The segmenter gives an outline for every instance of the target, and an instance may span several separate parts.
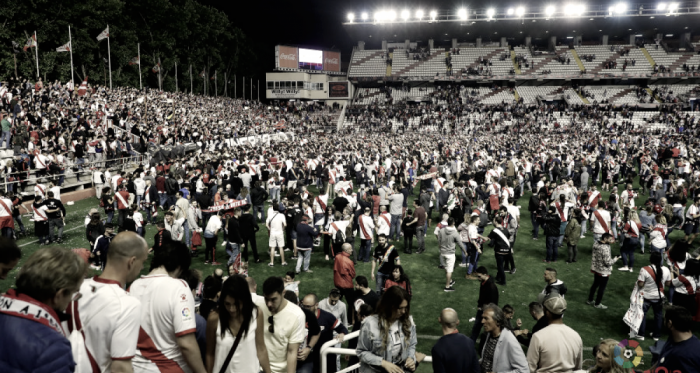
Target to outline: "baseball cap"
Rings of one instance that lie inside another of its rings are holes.
[[[566,300],[558,294],[549,297],[543,302],[543,306],[552,313],[556,315],[560,315],[563,314],[567,307]]]

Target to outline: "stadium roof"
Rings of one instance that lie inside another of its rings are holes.
[[[383,40],[391,42],[402,42],[406,40],[425,42],[432,37],[439,46],[455,37],[460,42],[473,42],[478,38],[482,38],[482,42],[497,41],[503,36],[520,44],[528,36],[536,40],[556,36],[558,40],[582,36],[584,41],[594,41],[607,34],[610,41],[617,39],[629,42],[629,35],[642,36],[651,42],[658,34],[677,39],[684,33],[693,33],[700,15],[700,8],[698,3],[679,4],[669,3],[629,5],[614,2],[611,6],[597,6],[589,8],[563,3],[562,8],[551,5],[528,9],[524,7],[506,8],[457,9],[449,11],[430,11],[426,9],[379,9],[373,12],[361,10],[347,15],[354,20],[344,22],[344,28],[352,39],[365,41],[372,48]],[[423,15],[421,19],[416,18],[417,14]]]

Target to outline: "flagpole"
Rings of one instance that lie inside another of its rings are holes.
[[[142,85],[141,68],[140,51],[140,43],[137,43],[138,57],[139,75],[140,86],[140,90],[142,90]]]
[[[69,49],[71,60],[71,82],[74,90],[74,69],[72,51],[73,47],[72,46],[72,42],[71,29],[69,25]]]
[[[243,75],[243,80],[242,84],[243,84],[242,90],[243,94],[243,100],[245,100],[245,78]]]
[[[37,75],[38,80],[40,77],[39,67],[38,58],[38,41],[36,33],[36,31],[34,32],[35,48],[36,59]]]
[[[109,31],[108,31],[107,35],[108,45],[108,61],[109,75],[110,85],[110,89],[112,89],[112,85],[111,66],[111,55],[110,40]],[[109,26],[108,24],[107,26],[107,30],[109,30]]]
[[[175,61],[175,78],[176,88],[176,92],[178,92],[178,88],[177,71],[177,64]]]
[[[258,82],[257,91],[258,101],[260,101],[259,93],[259,89],[260,83],[259,85],[259,80],[258,78]]]
[[[218,97],[218,92],[217,79],[218,81],[217,75],[217,71],[215,70],[214,78],[215,82],[215,97]]]
[[[189,70],[189,71],[191,83],[190,95],[194,94],[193,93],[193,84],[192,67],[190,63]]]
[[[237,98],[237,94],[236,91],[237,87],[236,76],[234,73],[234,99]]]
[[[251,77],[250,90],[250,100],[252,100],[253,86],[252,82],[252,78]]]
[[[226,72],[224,73],[225,79],[225,85],[224,92],[224,96],[227,96],[227,74]]]

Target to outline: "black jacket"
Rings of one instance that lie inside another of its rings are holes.
[[[554,213],[555,214],[547,213],[544,217],[538,219],[544,226],[544,231],[546,236],[559,236],[560,234],[561,219],[558,214]]]
[[[227,235],[229,242],[237,244],[241,244],[242,240],[240,232],[240,224],[239,220],[233,217],[228,220],[228,235]]]
[[[253,206],[262,206],[267,199],[268,198],[268,194],[266,190],[261,187],[253,187],[251,191],[250,190],[251,199]]]
[[[534,194],[530,197],[528,208],[528,212],[536,212],[539,210],[540,200],[538,195]]]
[[[255,220],[253,215],[249,213],[244,213],[246,214],[242,214],[239,221],[241,237],[245,239],[248,238],[254,238],[257,231],[258,233],[259,227]],[[229,228],[231,225],[231,221],[229,221]]]
[[[494,281],[493,277],[489,277],[487,280],[480,285],[478,302],[477,303],[478,307],[481,308],[485,305],[492,303],[498,306],[499,293],[498,289]]]

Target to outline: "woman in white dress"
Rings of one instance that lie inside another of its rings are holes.
[[[207,340],[206,365],[208,373],[258,373],[261,367],[264,373],[270,373],[270,367],[267,350],[264,341],[264,333],[263,312],[254,304],[245,278],[239,275],[233,275],[224,282],[219,300],[218,307],[212,311],[207,321],[206,336]],[[243,328],[241,339],[228,365],[224,367],[225,362],[230,351],[241,328]]]

